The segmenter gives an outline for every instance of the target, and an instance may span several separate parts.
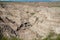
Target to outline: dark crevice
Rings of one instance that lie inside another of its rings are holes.
[[[4,21],[0,16],[0,21],[4,22]]]
[[[12,23],[15,23],[15,21],[13,21],[6,17],[7,20]]]
[[[28,22],[24,22],[26,23],[21,24],[19,28],[18,26],[16,31],[18,31],[23,27],[27,27],[32,25]]]
[[[20,27],[18,27],[16,31],[19,31],[23,26],[23,24],[21,24]]]
[[[25,27],[27,27],[28,22],[27,24],[27,22],[23,24],[25,24]]]

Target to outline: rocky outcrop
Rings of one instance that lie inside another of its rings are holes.
[[[1,27],[0,32],[2,33],[6,36],[10,37],[11,36],[17,36],[25,40],[31,40],[36,38],[39,39],[37,38],[42,38],[48,35],[46,34],[49,34],[50,30],[52,30],[58,34],[60,34],[60,10],[59,12],[60,8],[60,7],[54,7],[40,6],[34,6],[21,4],[15,3],[16,4],[12,3],[6,3],[4,4],[0,4],[0,29]]]

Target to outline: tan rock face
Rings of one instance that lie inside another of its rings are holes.
[[[6,5],[3,8],[2,5],[0,5],[0,17],[2,18],[0,19],[1,22],[0,25],[3,23],[9,25],[13,30],[16,31],[16,32],[20,38],[23,38],[24,40],[31,40],[35,38],[38,38],[40,35],[42,37],[46,36],[50,32],[50,30],[54,30],[54,32],[56,32],[56,33],[60,33],[60,7],[44,7],[44,6],[37,6],[37,7],[34,7],[35,6],[23,5],[23,4],[18,4],[16,3],[16,4],[14,4],[13,3],[11,4],[11,3],[8,3],[8,4],[3,4],[3,5]],[[37,36],[38,34],[39,36]],[[3,19],[1,20],[1,19]],[[2,21],[3,20],[3,21]]]

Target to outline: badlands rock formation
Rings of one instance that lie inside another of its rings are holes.
[[[10,37],[11,36],[18,36],[18,37],[23,39],[26,40],[31,40],[35,38],[37,38],[38,40],[39,37],[42,38],[48,35],[51,30],[53,30],[55,33],[60,34],[60,7],[54,7],[40,6],[34,6],[21,4],[15,3],[16,4],[12,3],[4,3],[6,4],[0,3],[0,26],[1,30],[0,28],[0,33],[2,33],[6,36]]]

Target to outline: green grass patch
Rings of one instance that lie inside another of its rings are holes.
[[[5,37],[3,36],[0,40],[22,40],[22,39],[15,37],[10,37],[12,38]]]
[[[50,32],[48,36],[42,40],[60,40],[60,34],[55,34],[54,32]]]
[[[4,37],[2,33],[0,33],[0,40],[24,40],[17,37],[13,37],[15,36],[8,38],[10,37],[5,36]]]

